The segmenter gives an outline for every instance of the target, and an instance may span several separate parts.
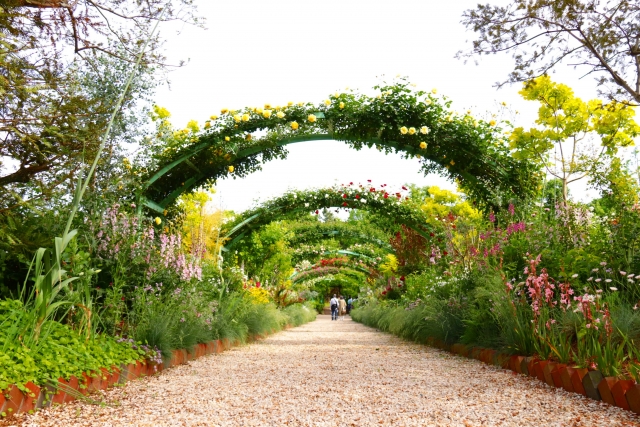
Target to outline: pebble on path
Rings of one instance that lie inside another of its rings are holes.
[[[633,413],[548,386],[530,378],[424,346],[410,343],[349,320],[331,321],[329,316],[319,316],[315,322],[282,332],[261,341],[216,355],[206,356],[151,377],[133,381],[103,393],[103,399],[108,405],[98,406],[79,401],[2,421],[0,425],[45,426],[390,426],[551,426],[574,427],[599,426],[640,426],[640,419]]]

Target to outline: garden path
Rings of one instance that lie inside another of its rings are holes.
[[[367,426],[640,426],[640,420],[632,413],[550,387],[535,380],[424,346],[407,342],[348,320],[332,322],[328,316],[319,316],[315,322],[282,332],[248,346],[237,347],[223,354],[207,356],[163,372],[156,376],[130,382],[124,387],[110,390],[103,397],[114,406],[99,406],[76,402],[16,420],[27,426]]]

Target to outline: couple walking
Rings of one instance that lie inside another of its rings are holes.
[[[332,316],[332,320],[338,320],[338,316],[340,316],[340,319],[343,320],[347,310],[347,304],[342,295],[338,299],[335,294],[334,294],[330,301],[330,304]]]

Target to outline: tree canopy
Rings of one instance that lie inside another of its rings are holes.
[[[474,9],[467,10],[463,15],[462,23],[477,34],[469,52],[459,52],[459,56],[485,55],[506,52],[511,53],[515,63],[514,68],[505,82],[523,82],[547,73],[560,64],[569,65],[579,69],[584,75],[594,75],[602,93],[612,100],[640,102],[640,3],[636,0],[514,0],[505,5],[480,4]]]

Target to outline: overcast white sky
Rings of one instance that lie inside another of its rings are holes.
[[[173,124],[183,127],[190,118],[201,122],[221,109],[304,101],[319,102],[335,91],[350,87],[366,91],[383,78],[390,80],[399,74],[407,77],[420,88],[428,90],[434,88],[454,101],[453,108],[460,111],[471,109],[480,117],[486,117],[504,101],[514,110],[519,110],[517,125],[531,126],[538,105],[522,100],[518,94],[519,86],[508,86],[498,91],[493,85],[511,70],[512,62],[507,55],[481,58],[478,66],[454,58],[456,51],[469,48],[473,34],[466,32],[460,21],[463,11],[477,4],[477,0],[436,1],[432,0],[329,0],[317,1],[283,0],[262,1],[254,0],[219,1],[197,0],[200,15],[207,18],[207,30],[186,26],[166,25],[162,30],[168,40],[167,53],[171,60],[189,59],[188,65],[170,74],[171,86],[161,89],[157,95],[157,103],[171,111]],[[255,199],[267,199],[281,194],[289,188],[312,188],[352,181],[363,182],[369,179],[394,186],[410,183],[454,188],[444,177],[420,175],[417,162],[371,150],[354,151],[337,141],[294,143],[287,160],[265,163],[263,170],[244,179],[218,181],[216,201],[223,208],[241,211],[250,207]],[[596,97],[592,79],[577,80],[580,74],[567,67],[566,71],[560,70],[553,79],[570,84],[582,98]]]

